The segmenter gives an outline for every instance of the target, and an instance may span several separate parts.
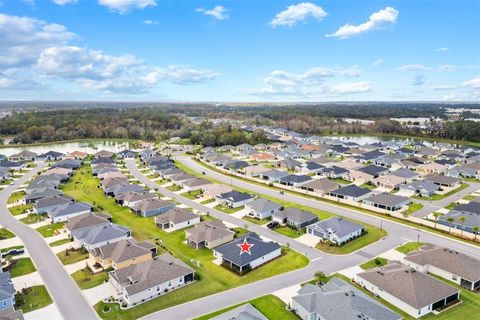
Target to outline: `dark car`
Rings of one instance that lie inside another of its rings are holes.
[[[2,253],[1,256],[3,258],[7,257],[8,256],[12,256],[21,255],[26,251],[23,249],[12,249],[10,250]]]
[[[277,221],[273,221],[267,224],[267,228],[272,229],[274,229],[278,227],[279,225],[279,223]]]

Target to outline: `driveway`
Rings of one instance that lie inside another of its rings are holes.
[[[13,217],[9,212],[7,208],[7,201],[10,195],[17,187],[22,185],[44,168],[45,163],[38,163],[38,166],[20,178],[12,185],[4,189],[0,193],[0,224],[13,232],[21,239],[28,251],[48,291],[56,305],[60,314],[66,319],[77,319],[81,320],[98,319],[96,313],[86,300],[71,277],[66,273],[63,266],[47,244],[41,235]],[[55,319],[54,316],[58,313],[51,313],[49,317],[37,317],[34,319]]]

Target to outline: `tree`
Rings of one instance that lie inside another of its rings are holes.
[[[449,233],[451,233],[451,231],[452,223],[456,220],[452,217],[448,217],[447,220],[448,223],[449,221]]]
[[[473,229],[474,235],[474,241],[476,241],[478,232],[480,231],[480,226],[473,226],[472,231]]]
[[[438,220],[439,217],[443,215],[442,213],[438,212],[434,212],[433,215],[435,219],[435,224],[434,228],[438,227],[437,226]]]
[[[462,216],[458,218],[458,221],[462,224],[461,235],[462,236],[463,236],[463,232],[464,226],[466,219],[466,217],[464,216]]]
[[[328,280],[328,276],[322,271],[318,271],[314,274],[314,278],[317,284],[323,284],[327,282]]]

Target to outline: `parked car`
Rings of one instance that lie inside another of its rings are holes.
[[[10,250],[2,253],[1,256],[3,258],[7,257],[8,256],[12,256],[21,255],[26,251],[23,249],[12,249]]]
[[[267,228],[272,229],[274,229],[278,227],[279,225],[279,223],[277,221],[273,221],[267,224]]]

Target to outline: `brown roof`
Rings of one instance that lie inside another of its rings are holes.
[[[113,157],[114,153],[110,151],[104,150],[100,150],[102,151],[98,151],[95,155],[96,158],[109,158]]]
[[[155,194],[148,192],[141,193],[137,192],[129,191],[120,196],[118,199],[121,200],[128,202],[130,202],[148,199],[154,198],[158,197]]]
[[[433,245],[426,245],[419,251],[410,252],[404,259],[422,266],[427,265],[433,266],[459,276],[470,281],[475,282],[480,281],[480,261],[470,256],[457,252],[453,250]]]
[[[327,191],[333,190],[339,188],[339,184],[332,181],[327,178],[323,178],[321,179],[312,179],[312,181],[310,181],[302,185],[302,188],[310,188],[314,190],[329,190]]]
[[[422,308],[459,292],[456,288],[421,272],[418,272],[413,269],[398,262],[393,262],[383,267],[376,268],[360,273],[357,276],[367,281],[409,305],[417,309]]]
[[[170,222],[174,223],[175,224],[183,222],[194,219],[199,217],[198,215],[193,213],[188,210],[180,208],[176,208],[172,210],[171,210],[164,214],[158,215],[160,216],[155,217],[155,223],[158,224],[164,224]]]
[[[84,228],[102,224],[109,222],[110,216],[106,214],[98,213],[100,214],[86,213],[70,218],[65,226],[67,230],[71,231]]]
[[[194,227],[186,231],[186,238],[189,240],[197,243],[205,241],[208,242],[214,241],[234,233],[234,232],[230,230],[224,225],[222,221],[218,220],[214,220],[212,221],[205,221],[198,224]]]
[[[114,243],[108,244],[92,250],[90,252],[93,256],[97,256],[103,259],[109,258],[115,263],[120,263],[132,259],[143,256],[147,254],[152,254],[152,251],[148,248],[155,248],[154,244],[148,243],[144,243],[140,244],[134,239],[126,239]]]

